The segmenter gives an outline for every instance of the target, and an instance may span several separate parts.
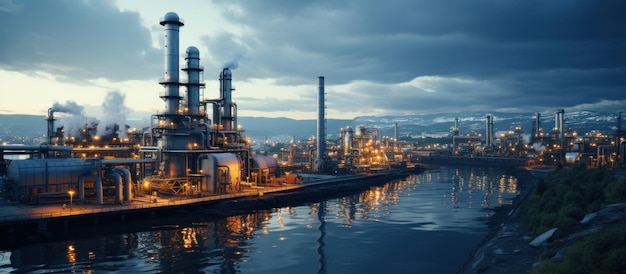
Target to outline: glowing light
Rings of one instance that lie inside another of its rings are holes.
[[[75,193],[75,191],[73,190],[69,190],[68,193],[70,197],[70,211],[72,210],[73,196]]]

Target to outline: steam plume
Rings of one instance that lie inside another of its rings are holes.
[[[81,130],[85,123],[86,118],[84,114],[84,108],[73,101],[68,101],[64,104],[57,102],[53,103],[52,110],[55,112],[66,113],[71,115],[61,118],[59,123],[64,127],[65,136],[78,136]]]
[[[67,100],[65,104],[62,104],[58,102],[55,102],[52,107],[53,112],[59,112],[77,115],[79,114],[83,114],[83,107],[78,105],[78,104],[73,101],[72,101]]]
[[[124,95],[118,91],[112,91],[107,93],[101,107],[104,115],[97,128],[97,136],[104,136],[113,134],[117,134],[119,138],[127,138],[126,125],[126,121],[129,111],[125,104],[125,95]]]
[[[223,64],[223,68],[228,68],[232,70],[237,69],[239,66],[240,62],[244,62],[249,59],[244,52],[236,52],[231,56],[230,60],[226,62]]]
[[[546,150],[546,147],[540,143],[534,143],[533,145],[533,149],[537,152],[542,152]]]

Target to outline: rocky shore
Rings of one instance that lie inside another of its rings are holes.
[[[528,198],[534,191],[538,180],[537,176],[525,170],[520,170],[516,175],[518,179],[518,187],[520,187],[520,193],[512,204],[494,209],[496,212],[489,222],[489,233],[481,245],[475,250],[459,273],[527,273],[533,266],[541,252],[527,245],[530,242],[528,222]]]
[[[459,273],[528,273],[543,260],[559,263],[564,260],[565,249],[586,236],[596,232],[615,231],[626,231],[626,203],[606,205],[596,212],[588,214],[575,226],[562,230],[554,228],[535,238],[530,238],[529,217],[529,198],[534,192],[541,174],[519,171],[518,180],[522,188],[519,195],[512,205],[495,209],[496,213],[489,223],[489,233],[483,242],[468,259]]]

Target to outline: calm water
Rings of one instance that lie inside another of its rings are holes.
[[[198,273],[386,273],[455,273],[485,236],[487,228],[485,221],[493,213],[488,209],[509,202],[511,198],[518,194],[516,178],[506,174],[503,170],[487,168],[443,168],[412,176],[352,195],[311,204],[276,209],[217,219],[195,213],[172,220],[169,225],[128,232],[103,232],[94,228],[86,228],[79,237],[66,236],[67,240],[23,246],[14,250],[0,251],[0,272],[108,272],[129,273],[133,272]]]

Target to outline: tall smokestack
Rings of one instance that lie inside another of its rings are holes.
[[[191,46],[186,49],[185,60],[186,58],[186,66],[184,66],[182,70],[186,72],[187,76],[187,104],[188,114],[194,116],[200,116],[200,88],[205,86],[201,81],[200,76],[201,72],[203,72],[203,68],[200,64],[200,57],[199,50],[195,47]]]
[[[222,112],[221,117],[223,130],[233,130],[232,126],[233,122],[232,105],[232,71],[228,68],[224,68],[220,75],[220,91],[221,99],[223,99]]]
[[[398,124],[396,123],[394,123],[394,146],[397,142],[398,136]]]
[[[48,113],[48,115],[46,119],[47,123],[47,129],[48,145],[53,145],[53,140],[52,142],[54,131],[54,121],[56,120],[54,117],[54,112],[53,108],[49,108]]]
[[[563,142],[564,140],[564,109],[558,109],[556,114],[555,115],[555,128],[558,132],[558,138],[559,142]]]
[[[165,114],[177,114],[180,100],[179,91],[179,30],[184,24],[177,14],[173,12],[169,12],[161,19],[160,23],[164,28],[165,66],[165,77],[158,82],[165,87],[165,93],[160,96],[166,103]]]
[[[491,114],[487,114],[486,119],[486,138],[485,136],[486,141],[486,145],[485,145],[487,148],[491,148],[493,145],[493,117]]]
[[[540,114],[541,113],[537,112],[535,114],[533,126],[533,140],[537,140],[540,138],[541,124],[540,118]]]
[[[324,81],[324,77],[320,76],[318,79],[318,98],[317,105],[318,109],[317,130],[316,146],[317,150],[317,154],[316,159],[314,165],[315,171],[322,172],[324,167],[325,149],[325,139],[326,135],[325,130],[326,125],[325,114],[325,100]]]
[[[452,130],[453,136],[458,136],[459,132],[459,130],[458,117],[455,117],[454,126]]]

